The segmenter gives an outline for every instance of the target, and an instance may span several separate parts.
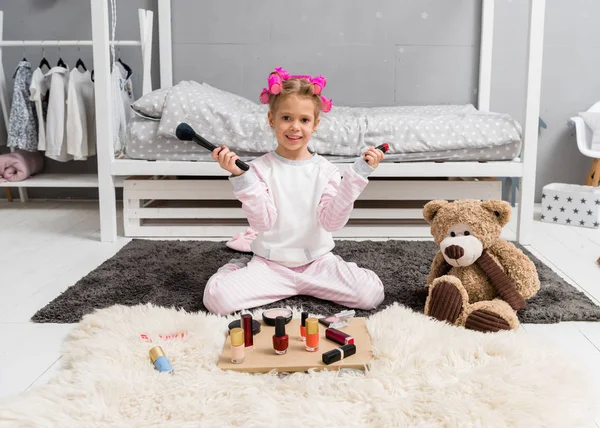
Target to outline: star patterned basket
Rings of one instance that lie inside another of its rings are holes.
[[[542,204],[541,221],[560,224],[592,228],[600,228],[600,187],[556,183],[552,183],[543,187],[542,194]]]

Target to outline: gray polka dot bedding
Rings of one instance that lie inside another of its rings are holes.
[[[333,162],[351,162],[369,147],[388,142],[390,150],[386,155],[386,161],[471,161],[512,160],[520,154],[522,131],[520,125],[507,114],[480,112],[472,105],[435,105],[431,106],[351,107],[336,106],[328,113],[322,114],[321,123],[311,139],[309,149],[326,157]],[[183,81],[173,87],[152,92],[133,103],[132,108],[137,113],[128,125],[126,156],[131,159],[199,161],[210,160],[210,152],[192,142],[180,141],[174,136],[178,123],[187,122],[201,135],[216,145],[226,144],[244,160],[250,160],[274,149],[277,144],[267,122],[267,107],[231,93],[213,87],[205,83]]]

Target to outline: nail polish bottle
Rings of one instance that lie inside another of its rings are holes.
[[[234,328],[230,331],[231,351],[231,363],[241,363],[245,360],[244,331],[242,328]]]
[[[275,333],[273,336],[273,347],[276,354],[281,355],[285,354],[287,352],[289,340],[288,336],[285,331],[285,318],[282,316],[277,316],[275,320]]]
[[[151,361],[155,367],[156,370],[160,372],[164,372],[168,373],[173,374],[174,370],[169,360],[160,346],[156,346],[149,350],[149,354]]]
[[[302,312],[301,315],[300,335],[302,341],[306,341],[306,320],[308,317],[308,312]]]
[[[244,341],[246,350],[251,350],[253,347],[253,341],[252,318],[252,314],[243,314],[241,317],[241,325],[243,329],[244,333]]]
[[[319,346],[319,331],[318,322],[317,318],[307,318],[306,323],[306,351],[313,352],[317,351]]]

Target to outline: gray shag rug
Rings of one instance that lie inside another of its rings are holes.
[[[129,306],[148,303],[185,310],[189,312],[206,311],[202,303],[204,287],[210,276],[231,259],[244,255],[230,249],[222,242],[132,240],[115,255],[79,281],[35,314],[31,321],[41,323],[75,323],[88,313],[117,304]],[[381,306],[371,311],[357,310],[357,316],[368,316],[396,301],[422,314],[425,300],[424,285],[437,248],[433,241],[412,241],[391,240],[387,241],[337,241],[333,251],[347,261],[355,262],[361,267],[373,270],[381,279],[385,288],[385,300]],[[518,315],[522,323],[554,323],[562,321],[600,321],[600,308],[581,292],[571,286],[529,252],[520,247],[535,262],[542,285],[539,292]],[[314,313],[335,313],[346,308],[339,305],[307,296],[295,296],[261,307],[266,308],[287,306],[301,308]]]

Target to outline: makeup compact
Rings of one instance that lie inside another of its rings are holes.
[[[266,325],[272,326],[276,326],[276,318],[279,316],[283,317],[285,321],[285,324],[288,324],[292,319],[293,314],[291,310],[284,308],[274,308],[265,310],[262,314],[262,318]]]
[[[319,318],[319,322],[327,327],[334,328],[341,328],[347,326],[349,323],[351,318],[353,318],[355,314],[355,310],[347,310],[325,317]]]

